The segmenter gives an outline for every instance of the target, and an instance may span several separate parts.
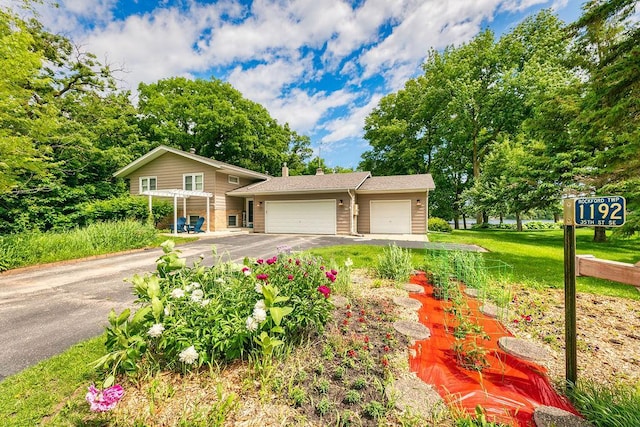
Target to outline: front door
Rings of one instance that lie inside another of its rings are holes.
[[[252,228],[253,228],[253,224],[254,206],[254,200],[252,199],[247,199],[247,205],[246,209],[247,213],[247,227]]]

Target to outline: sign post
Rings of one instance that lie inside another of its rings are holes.
[[[565,337],[566,343],[565,358],[567,388],[571,389],[577,384],[577,342],[576,311],[576,243],[575,226],[593,226],[612,227],[621,226],[625,223],[626,202],[623,197],[615,196],[595,197],[571,199],[565,199],[563,203],[564,219],[564,278],[565,300]]]
[[[567,387],[572,390],[577,381],[577,338],[576,315],[576,285],[575,262],[576,245],[575,234],[574,204],[572,199],[564,199],[564,285],[565,307],[565,367]]]

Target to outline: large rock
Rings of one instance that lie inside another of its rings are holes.
[[[534,411],[533,419],[537,427],[591,427],[592,425],[587,421],[571,413],[555,407],[549,406],[539,406]]]
[[[511,355],[527,361],[538,362],[544,361],[551,358],[551,353],[546,348],[528,341],[512,337],[501,337],[498,341],[499,347],[507,353]]]
[[[421,340],[430,338],[430,330],[425,326],[420,323],[416,322],[400,320],[393,323],[393,326],[395,330],[413,339],[417,340]]]
[[[414,310],[418,310],[422,307],[422,303],[419,301],[415,299],[406,297],[395,297],[394,296],[393,301],[396,305],[406,308]]]
[[[424,289],[423,286],[415,284],[409,283],[407,283],[403,285],[403,289],[408,292],[411,293],[424,293]]]
[[[418,415],[428,421],[436,422],[449,418],[449,412],[443,400],[433,387],[427,384],[412,374],[412,375],[402,378],[396,380],[385,388],[385,394],[388,400],[393,403],[398,410],[409,413],[413,415]]]

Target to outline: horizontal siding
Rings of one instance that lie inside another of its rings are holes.
[[[370,234],[370,202],[377,200],[410,200],[411,208],[411,234],[424,234],[426,231],[426,216],[427,194],[423,192],[415,193],[394,193],[372,194],[357,194],[357,202],[359,209],[359,214],[357,218],[357,231],[361,234]],[[417,199],[420,199],[422,206],[417,206]]]
[[[254,199],[254,233],[265,233],[265,216],[264,209],[266,201],[285,201],[331,199],[336,199],[336,216],[337,220],[336,229],[338,235],[346,235],[350,234],[350,220],[351,216],[350,203],[350,196],[346,193],[335,193],[299,195],[256,196]],[[339,200],[343,200],[343,205],[339,207]],[[262,206],[258,205],[262,202]]]

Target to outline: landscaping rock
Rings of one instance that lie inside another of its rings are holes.
[[[410,293],[424,293],[424,288],[420,285],[408,283],[403,285],[403,289]]]
[[[337,308],[345,308],[349,303],[348,299],[345,297],[338,295],[331,297],[330,302]]]
[[[482,313],[489,317],[493,318],[497,318],[498,314],[498,308],[495,304],[489,303],[484,303],[479,309]]]
[[[418,310],[422,307],[422,303],[418,300],[406,297],[395,297],[394,296],[393,301],[396,305],[406,308],[414,310]]]
[[[549,406],[539,406],[534,411],[533,419],[537,427],[590,427],[591,425],[589,422],[571,413],[555,407]]]
[[[464,291],[465,294],[470,297],[474,298],[478,298],[479,292],[479,290],[475,288],[465,288]]]
[[[413,415],[418,415],[428,421],[440,421],[449,417],[448,410],[443,400],[433,387],[425,383],[418,378],[414,375],[398,379],[385,388],[385,395],[390,402],[394,402],[395,407],[400,411],[407,412]]]
[[[499,347],[507,353],[524,360],[535,362],[540,362],[551,358],[550,352],[545,348],[541,346],[524,340],[511,337],[501,337],[498,341]]]
[[[418,340],[426,339],[430,338],[430,330],[425,326],[420,323],[416,322],[406,321],[401,320],[393,323],[393,326],[395,330],[411,338]]]

